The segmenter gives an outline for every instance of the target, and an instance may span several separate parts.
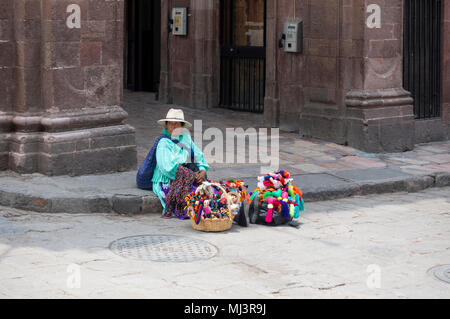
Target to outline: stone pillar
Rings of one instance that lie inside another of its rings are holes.
[[[390,1],[360,0],[353,2],[353,7],[348,9],[353,11],[353,19],[351,27],[355,36],[352,41],[357,50],[352,58],[356,64],[361,76],[355,79],[352,84],[353,88],[346,94],[345,102],[347,106],[345,117],[347,122],[347,141],[350,146],[369,152],[400,152],[414,149],[414,124],[413,101],[409,93],[403,89],[402,76],[402,64],[403,54],[402,45],[403,23],[403,1]],[[368,5],[377,4],[381,10],[381,27],[369,28],[366,23],[370,13],[367,12]]]
[[[266,65],[265,86],[264,109],[264,124],[273,127],[279,127],[280,123],[280,102],[278,76],[278,58],[279,48],[275,45],[277,45],[279,35],[277,30],[278,0],[267,1],[266,8]]]
[[[0,170],[6,170],[9,166],[9,133],[12,129],[13,107],[15,91],[15,83],[13,80],[15,74],[14,70],[15,60],[15,49],[13,20],[14,14],[13,7],[13,0],[5,0],[0,2]]]
[[[193,32],[193,63],[191,75],[191,99],[190,106],[197,108],[201,108],[217,106],[219,102],[220,47],[219,41],[220,19],[220,0],[191,0],[192,12],[191,27],[190,31]]]
[[[161,26],[161,65],[160,88],[160,100],[164,103],[172,103],[197,108],[217,107],[219,100],[220,49],[219,39],[220,21],[220,0],[169,0],[162,1],[161,12],[162,19]],[[188,7],[188,32],[187,36],[174,36],[168,29],[168,21],[171,17],[173,7]]]
[[[123,0],[6,0],[13,4],[14,35],[13,41],[14,77],[9,77],[15,90],[0,93],[9,96],[14,92],[14,101],[9,108],[0,104],[3,114],[9,113],[12,118],[12,126],[2,125],[2,131],[9,131],[9,168],[20,173],[39,172],[48,175],[76,175],[130,170],[136,168],[135,129],[123,123],[128,114],[122,109],[123,73],[123,25],[124,5]]]
[[[161,60],[160,73],[159,100],[160,102],[170,104],[172,103],[170,88],[170,58],[169,39],[170,35],[169,33],[168,22],[171,14],[170,11],[170,0],[166,1],[161,1],[161,48],[160,52]]]
[[[341,144],[346,144],[346,125],[345,116],[346,108],[344,100],[345,93],[357,85],[361,77],[359,67],[361,61],[355,61],[355,56],[361,57],[358,53],[362,36],[358,31],[363,28],[363,13],[361,7],[355,8],[352,1],[335,0],[337,1],[318,0],[305,2],[303,12],[301,16],[304,20],[304,53],[305,58],[304,67],[301,73],[304,78],[303,101],[299,118],[299,133],[303,136],[317,138]],[[352,23],[355,15],[360,17],[358,23]]]

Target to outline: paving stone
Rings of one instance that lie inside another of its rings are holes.
[[[424,151],[436,153],[448,153],[450,150],[449,145],[447,144],[438,145],[434,144],[429,144],[431,145],[418,145],[417,148]]]
[[[346,163],[355,165],[356,166],[362,168],[375,168],[386,167],[387,165],[383,162],[379,160],[373,159],[364,158],[357,156],[348,156],[340,159]]]
[[[401,165],[401,163],[405,163],[415,165],[420,165],[429,164],[430,162],[431,161],[427,160],[422,159],[422,160],[408,158],[402,157],[391,157],[390,160],[393,160],[399,162]]]
[[[306,164],[301,164],[289,165],[297,169],[299,169],[308,173],[323,173],[327,171],[328,171],[328,169],[324,167],[314,164],[304,163]]]
[[[437,165],[424,165],[425,168],[428,168],[437,171],[450,172],[450,163],[446,164]]]
[[[433,155],[426,158],[426,160],[439,164],[441,164],[450,163],[450,154],[442,154],[438,155]],[[418,158],[420,159],[424,159],[425,161],[425,158]]]
[[[417,165],[408,165],[406,166],[400,166],[400,170],[405,173],[415,175],[425,175],[441,171],[441,169],[430,168],[428,167]]]
[[[385,168],[381,169],[377,168],[370,168],[366,169],[350,170],[335,172],[333,172],[333,175],[348,180],[356,182],[371,182],[389,180],[394,180],[403,179],[411,177],[411,175],[402,172],[396,169]]]

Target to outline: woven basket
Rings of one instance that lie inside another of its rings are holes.
[[[192,227],[196,230],[207,232],[219,232],[228,230],[232,227],[233,219],[227,218],[213,218],[201,219],[198,225],[195,222],[191,217]],[[222,186],[218,183],[210,183],[219,188],[226,197],[227,201],[227,206],[230,207],[231,201],[231,197]]]
[[[192,227],[196,230],[207,232],[218,232],[225,231],[231,229],[233,221],[232,219],[226,218],[219,219],[215,219],[207,218],[209,219],[204,219],[200,221],[198,225],[197,225],[193,219],[191,219]]]

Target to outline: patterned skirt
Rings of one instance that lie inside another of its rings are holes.
[[[161,195],[163,200],[165,204],[165,211],[164,215],[167,217],[175,217],[179,219],[189,219],[184,209],[185,203],[185,197],[190,193],[196,191],[197,187],[195,184],[195,173],[187,168],[181,165],[179,165],[177,169],[176,175],[174,180],[169,183],[160,183],[161,191]]]

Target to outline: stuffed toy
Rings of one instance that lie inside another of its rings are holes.
[[[273,215],[274,205],[276,201],[275,199],[271,197],[267,197],[266,200],[268,203],[268,208],[265,220],[267,223],[271,223],[273,219]]]

